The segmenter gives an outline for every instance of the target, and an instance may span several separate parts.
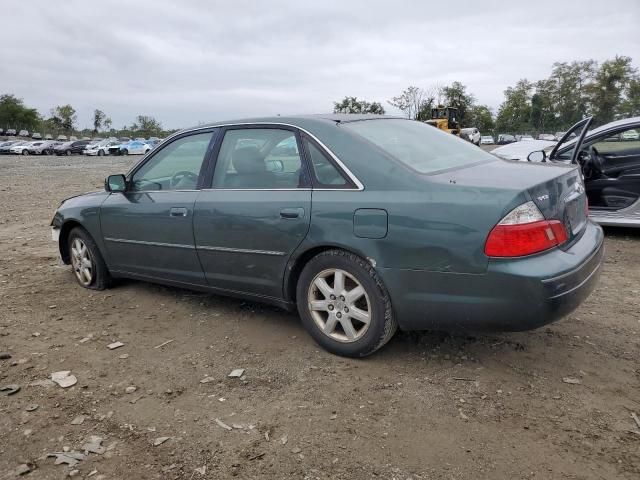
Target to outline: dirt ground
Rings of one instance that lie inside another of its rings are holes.
[[[295,315],[257,304],[127,280],[102,293],[80,289],[68,268],[59,265],[48,225],[55,208],[65,197],[100,188],[106,174],[124,172],[135,158],[31,157],[4,156],[0,158],[0,351],[12,356],[0,362],[0,386],[18,384],[21,391],[9,396],[0,394],[0,478],[14,478],[21,463],[31,470],[24,478],[60,479],[72,473],[80,478],[107,479],[296,478],[387,479],[640,479],[640,429],[631,416],[640,413],[640,231],[613,229],[606,230],[606,261],[598,289],[575,313],[551,326],[527,333],[454,336],[436,333],[400,333],[380,352],[361,361],[330,356],[311,341]],[[101,453],[89,453],[75,466],[55,465],[51,452],[80,451],[92,435],[103,438]],[[78,378],[76,386],[29,385],[64,369]],[[246,369],[243,378],[226,377],[235,368]],[[106,346],[116,340],[125,344],[113,351]],[[163,444],[153,445],[158,437],[169,437]]]

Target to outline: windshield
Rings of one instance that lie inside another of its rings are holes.
[[[397,119],[380,119],[342,123],[342,125],[352,130],[377,146],[394,158],[420,173],[432,173],[437,171],[469,165],[484,161],[495,161],[495,157],[481,150],[477,147],[453,135],[421,122]]]

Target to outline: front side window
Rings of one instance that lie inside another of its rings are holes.
[[[213,188],[228,189],[281,189],[300,188],[305,184],[301,158],[295,134],[293,131],[278,129],[257,129],[248,129],[228,130],[225,134],[216,162],[213,179]]]
[[[182,137],[172,142],[159,151],[139,169],[133,175],[130,189],[134,191],[182,190],[191,190],[197,187],[200,171],[214,132],[208,132]]]
[[[418,172],[426,174],[452,168],[461,167],[485,161],[495,161],[495,157],[479,149],[473,145],[453,135],[421,122],[415,121],[395,119],[382,119],[348,122],[340,124],[361,136],[381,149],[390,156]]]

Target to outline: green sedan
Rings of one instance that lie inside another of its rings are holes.
[[[165,140],[125,174],[108,176],[103,191],[73,197],[62,202],[51,223],[63,262],[71,264],[77,282],[85,288],[100,290],[108,287],[113,278],[126,277],[266,302],[298,311],[305,328],[320,345],[337,354],[356,357],[370,354],[388,342],[397,330],[529,330],[558,319],[575,309],[594,289],[603,259],[603,230],[588,220],[586,198],[580,169],[570,166],[503,161],[456,137],[420,122],[381,116],[329,115],[267,118],[220,123],[184,130]]]

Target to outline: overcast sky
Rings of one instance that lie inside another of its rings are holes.
[[[70,103],[78,110],[79,127],[91,126],[93,109],[100,108],[112,118],[115,128],[131,123],[137,113],[155,116],[168,128],[186,127],[205,121],[277,114],[321,113],[333,110],[333,101],[349,95],[382,102],[390,113],[386,101],[409,85],[425,87],[461,80],[479,101],[495,108],[501,103],[503,90],[521,78],[535,80],[549,76],[552,62],[594,58],[599,61],[619,55],[634,56],[634,66],[640,65],[640,0],[526,1],[361,1],[341,0],[223,1],[187,0],[71,1],[32,0],[13,3],[2,11],[0,33],[0,93],[13,93],[45,115],[54,105]]]

